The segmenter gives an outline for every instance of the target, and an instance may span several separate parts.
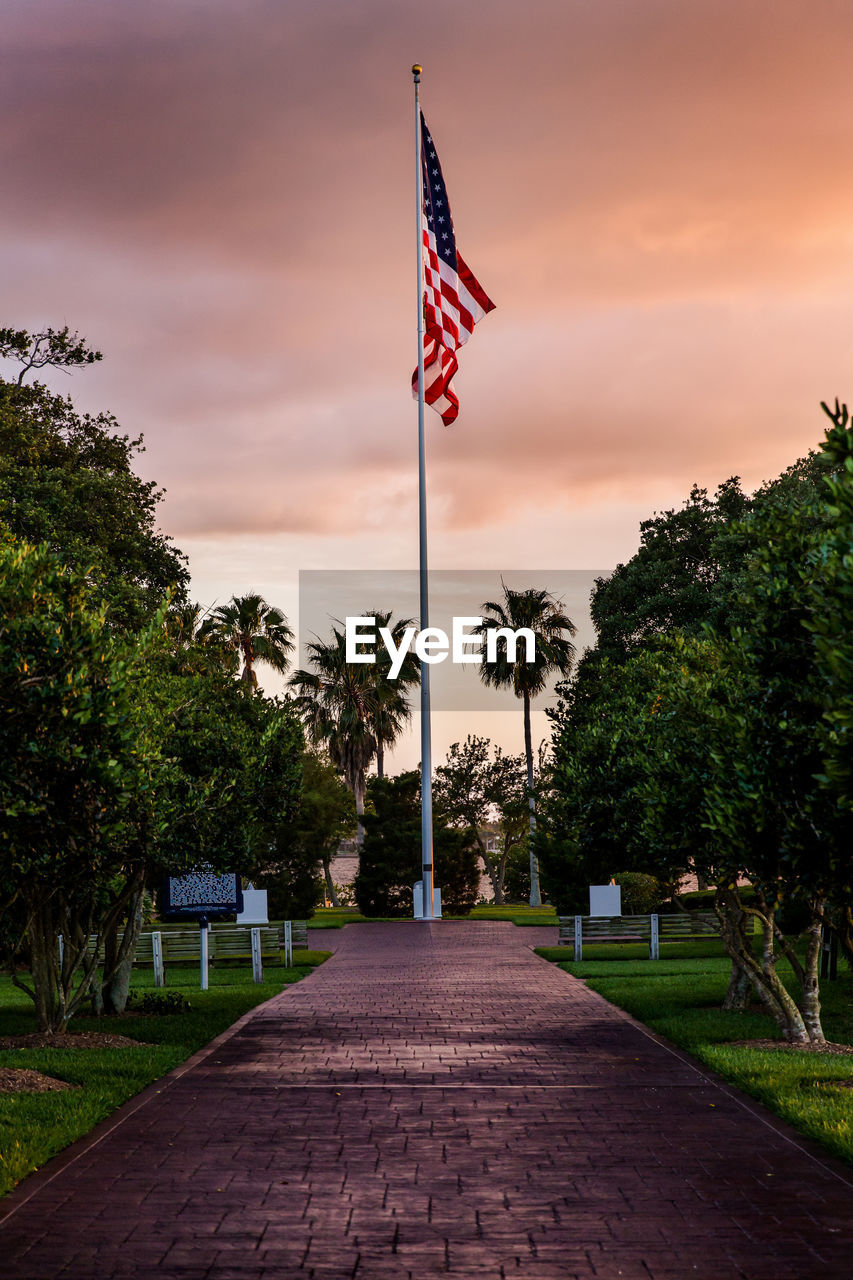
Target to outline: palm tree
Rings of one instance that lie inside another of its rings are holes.
[[[289,659],[294,647],[294,636],[283,613],[266,602],[260,595],[252,594],[242,597],[233,596],[229,603],[213,610],[200,629],[200,636],[217,638],[242,659],[243,666],[240,678],[250,689],[255,690],[258,684],[255,664],[263,662],[277,672],[284,673],[289,665]]]
[[[376,746],[377,777],[384,778],[384,755],[386,747],[392,747],[412,718],[412,709],[407,697],[407,688],[420,683],[420,668],[418,660],[411,650],[407,652],[396,679],[390,679],[391,658],[386,646],[380,644],[376,651],[376,661],[369,669],[373,682],[376,701],[372,722]],[[411,618],[392,623],[392,612],[373,611],[369,616],[375,617],[377,634],[380,628],[389,629],[398,650],[406,629],[416,625]]]
[[[379,702],[370,664],[347,663],[345,634],[333,626],[332,639],[328,644],[318,640],[305,646],[313,670],[300,669],[294,672],[289,681],[290,687],[295,690],[309,739],[316,744],[325,744],[333,764],[340,769],[355,798],[357,821],[357,842],[360,847],[363,840],[362,822],[367,770],[376,753],[377,743],[373,728]]]
[[[576,627],[562,610],[562,603],[545,590],[533,589],[513,591],[502,582],[504,602],[487,601],[480,608],[484,620],[478,632],[486,638],[488,632],[506,628],[512,631],[527,627],[535,637],[535,657],[527,662],[527,640],[522,636],[518,642],[515,662],[509,661],[506,637],[496,637],[496,661],[481,663],[480,674],[485,684],[494,687],[511,687],[516,696],[523,699],[525,750],[526,755],[531,838],[530,853],[530,906],[541,906],[538,861],[534,853],[535,807],[533,754],[530,711],[532,698],[541,693],[552,673],[569,674],[575,654],[575,648],[569,637],[576,635]]]

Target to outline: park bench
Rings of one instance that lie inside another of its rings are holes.
[[[158,928],[144,931],[140,934],[134,956],[134,965],[149,967],[155,964],[155,938],[159,940],[160,954],[163,964],[196,965],[200,964],[200,931],[198,926],[165,924]],[[252,961],[251,925],[228,924],[212,924],[208,931],[208,961]],[[260,931],[262,962],[281,964],[285,943],[286,921],[274,921],[267,925],[256,926]],[[290,921],[291,945],[293,950],[306,949],[308,940],[307,920]],[[92,954],[96,940],[94,934],[89,938],[88,955]]]
[[[715,912],[681,912],[668,915],[658,914],[614,917],[558,916],[560,945],[571,945],[574,950],[574,959],[581,960],[584,944],[648,942],[650,958],[659,958],[660,941],[682,941],[703,938],[720,934]],[[754,922],[750,921],[747,928],[754,928]]]
[[[292,945],[294,949],[308,949],[308,920],[291,920]],[[278,930],[279,943],[282,949],[284,948],[284,921],[274,921],[269,923]]]

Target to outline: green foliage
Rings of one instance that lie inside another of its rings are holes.
[[[18,386],[0,380],[0,525],[25,543],[46,544],[70,565],[87,575],[110,606],[110,625],[128,629],[139,628],[153,617],[169,590],[177,600],[184,598],[188,579],[185,559],[156,527],[156,510],[162,495],[154,483],[141,481],[132,468],[143,441],[118,434],[117,423],[109,414],[79,415],[69,399],[56,396],[40,385]]]
[[[258,682],[255,667],[260,661],[279,673],[286,672],[294,645],[293,633],[284,614],[255,593],[240,597],[234,596],[228,604],[215,609],[200,625],[198,637],[202,643],[208,640],[216,641],[237,660],[242,660],[243,665],[240,678],[250,689],[257,689]]]
[[[334,627],[331,642],[311,642],[307,647],[312,670],[300,669],[294,672],[289,682],[296,695],[296,702],[304,721],[309,742],[326,749],[333,764],[340,769],[354,796],[356,812],[360,819],[363,812],[367,770],[376,755],[377,746],[373,725],[380,708],[380,700],[369,663],[347,663],[345,633]]]
[[[639,550],[627,564],[619,564],[611,576],[597,580],[591,603],[591,613],[598,635],[598,653],[622,659],[650,640],[676,629],[695,636],[706,622],[725,622],[724,585],[738,565],[737,551],[725,534],[730,523],[745,516],[751,502],[741,491],[737,476],[721,484],[711,499],[706,490],[694,485],[682,508],[666,511],[640,523],[641,543]]]
[[[445,763],[436,768],[433,784],[434,807],[450,825],[468,832],[475,843],[491,881],[495,904],[503,903],[508,860],[512,860],[521,843],[525,842],[525,855],[528,859],[525,898],[530,894],[529,857],[526,841],[529,819],[527,779],[524,756],[507,756],[497,747],[492,758],[490,740],[469,734],[464,744],[454,743],[449,749]],[[489,850],[482,832],[492,819],[496,820],[499,832],[498,850]]]
[[[418,771],[411,771],[394,778],[370,779],[371,812],[365,814],[364,820],[366,831],[355,884],[356,901],[361,912],[370,917],[412,917],[412,886],[421,879],[421,843],[420,776]],[[433,842],[436,883],[442,888],[442,913],[449,915],[465,915],[476,903],[479,880],[476,847],[468,831],[452,829],[441,822],[440,815],[434,815]]]
[[[145,991],[141,992],[131,991],[126,1006],[133,1011],[143,1014],[173,1015],[187,1013],[192,1007],[189,1001],[183,993],[178,991]]]
[[[525,832],[524,838],[511,849],[506,858],[506,866],[504,883],[505,899],[515,904],[528,902],[530,894],[530,874],[529,835]],[[548,900],[547,884],[543,884],[542,898]]]
[[[0,357],[17,361],[23,365],[16,384],[21,386],[29,370],[50,367],[66,370],[88,366],[101,360],[103,354],[87,347],[84,338],[66,326],[58,330],[49,327],[39,332],[31,334],[25,330],[18,330],[8,327],[0,329]]]
[[[408,699],[408,690],[420,683],[420,662],[410,648],[404,657],[398,673],[393,680],[390,674],[392,661],[388,646],[380,645],[375,653],[375,662],[367,667],[372,688],[371,726],[376,743],[376,757],[377,773],[380,778],[384,776],[384,750],[394,745],[411,719],[411,705]],[[414,621],[409,618],[394,620],[392,613],[373,610],[367,616],[374,616],[377,633],[383,628],[391,632],[395,647],[399,649],[407,629],[415,627]],[[357,649],[361,651],[366,647],[358,644]]]
[[[644,915],[658,912],[666,896],[666,890],[657,877],[642,872],[633,871],[629,872],[621,872],[615,876],[616,883],[621,887],[621,899],[623,915]]]
[[[827,693],[822,742],[825,769],[823,779],[844,809],[853,809],[853,617],[853,438],[846,407],[836,401],[834,413],[822,406],[835,424],[827,433],[823,449],[831,470],[827,477],[825,488],[831,524],[810,554],[808,629],[813,634],[818,668],[826,684]]]
[[[9,544],[0,547],[0,888],[7,959],[12,959],[26,945],[35,981],[32,990],[41,1027],[61,1026],[87,992],[93,966],[85,967],[75,988],[74,969],[96,921],[120,914],[135,882],[141,885],[142,864],[135,849],[117,852],[140,774],[131,692],[132,665],[145,657],[148,641],[141,641],[132,652],[106,629],[104,604],[93,603],[90,584],[45,547]],[[61,932],[66,940],[65,964],[60,967],[56,938]],[[110,884],[119,874],[121,885]]]
[[[485,601],[481,606],[483,621],[479,630],[486,645],[486,657],[479,669],[482,680],[486,685],[498,688],[512,688],[516,696],[522,699],[531,845],[529,904],[535,907],[541,905],[539,867],[533,838],[535,829],[534,798],[534,766],[531,724],[531,703],[533,698],[543,691],[550,676],[555,673],[567,676],[574,662],[575,648],[571,639],[576,633],[576,627],[563,611],[562,602],[543,589],[514,590],[503,584],[503,601]],[[532,644],[523,636],[517,643],[516,660],[511,662],[507,631],[519,632],[526,629],[532,636]],[[495,642],[494,661],[488,661],[488,641],[491,634]]]
[[[843,577],[853,523],[837,525],[848,483],[849,438],[841,412],[823,455],[813,455],[746,500],[733,480],[719,489],[714,502],[697,489],[684,509],[645,523],[640,553],[596,590],[593,610],[600,646],[584,663],[553,717],[556,731],[552,785],[545,806],[540,856],[559,906],[578,899],[579,880],[610,873],[616,864],[670,881],[690,865],[715,885],[729,951],[791,1037],[821,1038],[816,967],[820,923],[848,919],[853,947],[849,850],[853,831],[853,810],[845,812],[844,775],[849,766],[840,693],[849,610]],[[800,990],[793,1001],[776,976],[774,949],[785,955],[795,972]],[[756,915],[768,937],[760,955],[743,926]],[[809,945],[800,957],[784,929],[809,929]],[[737,887],[745,876],[754,889],[748,900]]]
[[[661,689],[668,686],[677,667],[677,655],[642,652],[620,664],[609,658],[583,664],[574,683],[562,687],[562,698],[551,715],[555,730],[548,789],[540,799],[540,819],[536,845],[549,895],[561,914],[584,913],[588,910],[588,884],[609,882],[619,869],[651,872],[660,880],[671,883],[684,871],[702,833],[698,828],[695,800],[683,784],[665,789],[647,816],[638,802],[638,791],[648,781],[649,761],[661,736]],[[684,743],[665,745],[662,762],[674,775],[681,768]],[[664,799],[669,807],[665,816],[661,807]]]
[[[281,859],[265,869],[258,880],[259,886],[268,890],[271,915],[284,918],[309,918],[324,887],[319,868],[329,865],[342,839],[350,835],[355,827],[355,811],[352,795],[330,762],[316,751],[306,750],[301,756],[301,780],[298,805],[282,830],[279,842]]]

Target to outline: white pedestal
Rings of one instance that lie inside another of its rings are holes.
[[[242,912],[237,915],[237,923],[241,925],[259,925],[268,923],[268,898],[267,891],[247,887],[243,892],[244,908]]]
[[[613,884],[589,885],[589,896],[590,904],[589,915],[597,917],[601,916],[614,917],[621,916],[621,886]]]
[[[413,887],[413,915],[415,919],[422,919],[424,915],[423,908],[423,881],[418,881]],[[441,919],[441,889],[434,886],[433,895],[433,918]]]

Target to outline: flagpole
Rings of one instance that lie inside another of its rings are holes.
[[[412,68],[415,100],[417,277],[418,357],[418,447],[419,469],[419,563],[420,629],[428,628],[428,587],[424,410],[424,342],[422,204],[423,176],[422,167],[419,89],[422,67],[416,63]],[[424,920],[434,919],[434,893],[431,767],[431,738],[429,664],[421,661],[420,668],[421,748],[422,907]]]

